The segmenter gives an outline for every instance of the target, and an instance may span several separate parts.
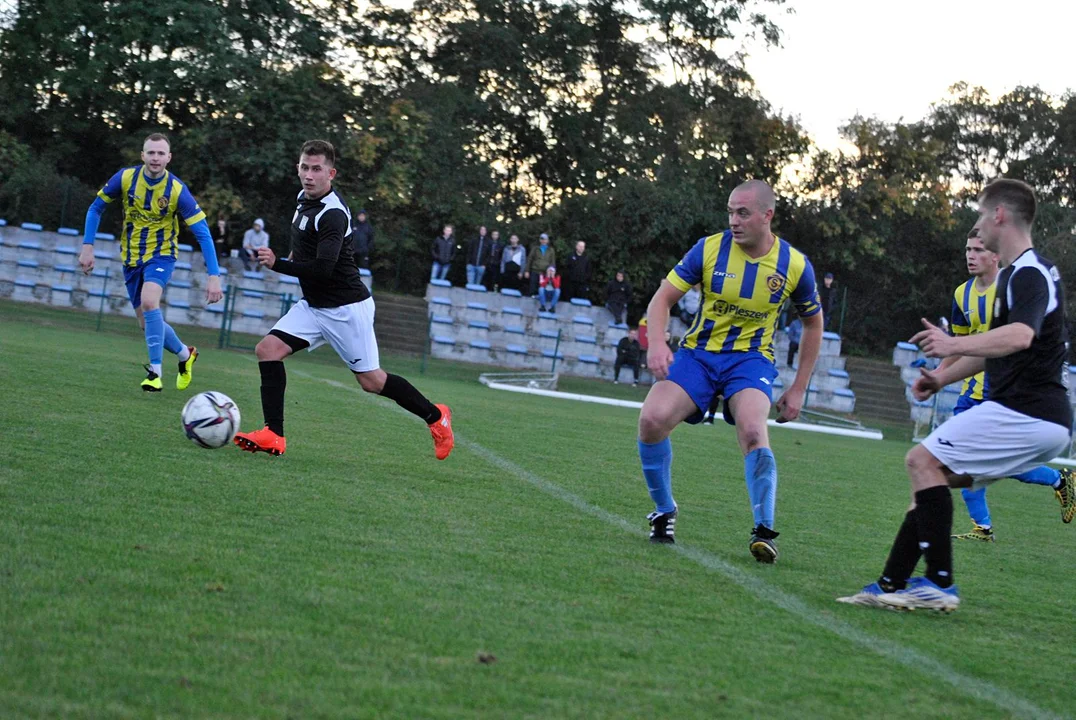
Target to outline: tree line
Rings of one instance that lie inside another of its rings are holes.
[[[420,293],[429,274],[429,243],[445,222],[454,223],[462,240],[483,224],[532,242],[547,231],[561,254],[584,239],[601,281],[622,266],[638,290],[636,318],[665,273],[698,238],[726,227],[725,201],[731,188],[748,177],[769,180],[780,192],[776,229],[850,291],[844,334],[852,351],[881,351],[916,329],[919,317],[947,313],[949,292],[963,279],[962,246],[974,214],[970,203],[984,182],[1000,174],[1025,179],[1037,188],[1043,201],[1036,241],[1068,277],[1076,277],[1076,261],[1069,242],[1076,224],[1076,99],[1025,86],[997,98],[958,82],[920,121],[890,123],[858,116],[841,128],[847,150],[814,147],[794,117],[777,112],[755,88],[739,52],[747,38],[777,44],[785,0],[419,0],[403,9],[382,4],[309,0],[109,0],[16,0],[0,8],[0,217],[78,227],[96,189],[120,166],[135,163],[145,134],[164,130],[173,141],[173,170],[189,184],[212,220],[221,212],[244,225],[262,216],[275,242],[285,240],[295,189],[296,149],[311,136],[329,138],[340,151],[338,184],[354,208],[367,208],[377,230],[373,270],[379,286]]]

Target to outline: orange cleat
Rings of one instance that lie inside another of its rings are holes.
[[[431,434],[433,438],[435,447],[435,452],[437,459],[442,460],[446,459],[454,448],[454,436],[451,423],[451,410],[447,405],[439,404],[435,406],[441,411],[442,415],[441,419],[429,426]]]
[[[237,432],[232,442],[242,450],[254,453],[259,452],[265,452],[275,456],[283,455],[286,448],[286,441],[284,436],[278,435],[267,427],[248,433]]]

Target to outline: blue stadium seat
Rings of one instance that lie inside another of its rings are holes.
[[[92,271],[91,276],[96,278],[115,277],[122,277],[122,273],[117,276],[114,276],[109,273],[108,270],[96,269]]]
[[[522,293],[518,290],[509,288],[505,288],[500,290],[500,294],[507,296],[519,298],[522,297]]]
[[[515,307],[505,307],[500,311],[504,314],[518,316],[522,316],[523,312],[521,308]]]
[[[55,252],[59,254],[66,255],[76,256],[79,254],[79,250],[77,248],[69,246],[58,246],[54,248]]]
[[[436,335],[433,337],[433,341],[438,344],[455,345],[455,340],[452,336]]]
[[[555,353],[551,350],[543,350],[542,353],[543,357],[549,358],[564,359],[564,354],[560,352]]]
[[[525,331],[523,327],[519,326],[504,326],[504,333],[524,335]]]
[[[14,285],[18,287],[27,287],[31,288],[35,287],[36,283],[32,280],[25,278],[15,278]]]
[[[193,252],[193,246],[189,244],[180,243],[176,245],[179,252]]]
[[[20,249],[33,250],[41,250],[42,246],[40,242],[34,241],[23,241],[18,243],[17,247]]]
[[[473,320],[468,323],[468,327],[472,329],[476,329],[489,330],[491,325],[485,321],[475,321]]]
[[[519,344],[506,344],[506,351],[513,354],[520,354],[524,355],[528,354],[528,350],[526,346]]]
[[[95,240],[111,241],[115,241],[115,235],[110,233],[100,232],[95,233]]]
[[[592,302],[584,298],[571,298],[569,302],[573,305],[584,307],[592,307]]]
[[[263,280],[265,276],[263,273],[255,271],[244,271],[242,275],[243,279]]]
[[[115,259],[116,255],[112,252],[95,249],[94,252],[94,258],[101,260],[111,260]]]
[[[593,355],[579,355],[578,360],[583,363],[590,364],[599,364],[600,361],[598,357]]]
[[[834,395],[845,397],[850,397],[854,398],[855,394],[852,390],[844,388],[838,388],[833,391]]]
[[[0,227],[2,227],[7,226],[8,223],[7,223],[6,219],[0,218]]]
[[[555,313],[538,311],[537,316],[542,319],[550,319],[555,320],[559,317]]]
[[[453,321],[451,317],[442,315],[433,315],[432,319],[432,323],[437,324],[443,324],[452,325]]]
[[[192,288],[192,283],[188,281],[182,280],[174,280],[170,282],[170,286],[175,288],[184,289],[188,289]]]
[[[823,339],[836,340],[840,340],[840,335],[835,332],[827,331],[823,333]]]
[[[229,270],[225,267],[219,267],[219,272],[222,277],[229,275]],[[190,263],[183,263],[187,265],[186,269],[190,270]]]
[[[468,343],[470,347],[478,349],[491,349],[491,342],[484,340],[472,340]]]
[[[170,301],[166,304],[170,307],[173,307],[179,309],[190,309],[191,306],[189,302],[178,300]]]
[[[474,302],[467,302],[467,309],[471,310],[488,311],[488,306],[486,303]]]
[[[434,296],[436,297],[431,297],[430,302],[431,304],[436,305],[451,306],[452,304],[451,299],[444,297]]]
[[[206,306],[205,310],[211,313],[216,314],[224,314],[224,309],[221,304],[212,305]]]
[[[630,329],[626,323],[617,323],[612,320],[608,322],[608,327],[625,330]]]
[[[82,233],[76,229],[66,227],[58,228],[56,232],[61,235],[70,236],[80,236]]]
[[[183,270],[190,271],[192,270],[192,266],[190,262],[181,261],[175,263],[175,270]]]
[[[77,271],[74,265],[61,264],[57,264],[53,266],[53,270],[60,273],[73,273]]]
[[[431,280],[429,284],[438,287],[450,288],[453,287],[451,281],[439,279],[435,279]]]
[[[372,274],[370,270],[366,268],[359,268],[360,277],[372,277]]]
[[[596,336],[580,335],[576,335],[575,338],[576,342],[587,344],[597,344]]]
[[[557,339],[560,335],[558,330],[543,329],[539,331],[539,336],[543,338],[552,339]]]
[[[897,343],[897,347],[902,350],[906,350],[916,352],[918,351],[918,347],[914,344],[907,342],[902,341]]]
[[[37,223],[23,222],[20,227],[25,230],[36,232],[40,232],[43,231],[43,227],[41,224]]]
[[[39,264],[37,260],[23,259],[19,259],[17,262],[17,266],[21,267],[30,268],[38,268]]]
[[[840,369],[830,369],[827,374],[832,377],[844,378],[848,378],[850,377],[848,372],[844,370]]]
[[[590,325],[594,325],[593,319],[588,316],[582,315],[577,315],[572,318],[572,322],[575,324]]]
[[[466,284],[465,288],[470,291],[485,293],[488,292],[484,285],[477,284]]]
[[[261,319],[265,317],[265,313],[262,311],[253,309],[249,309],[242,312],[242,316],[250,318]]]
[[[73,292],[73,286],[66,284],[54,284],[50,287],[53,291],[66,292]]]
[[[281,284],[296,285],[297,287],[300,283],[298,278],[291,276],[285,275],[281,275],[278,279]]]
[[[265,293],[249,290],[245,290],[242,292],[242,296],[251,298],[260,299],[265,297]]]

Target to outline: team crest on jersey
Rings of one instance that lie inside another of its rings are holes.
[[[157,205],[160,210],[165,210],[168,205],[168,199],[163,196],[157,199]]]
[[[783,289],[786,281],[785,277],[779,273],[775,273],[767,276],[766,280],[767,286],[771,293],[778,293]]]

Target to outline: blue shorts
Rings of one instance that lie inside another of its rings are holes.
[[[159,284],[162,288],[166,287],[173,273],[176,262],[174,258],[157,257],[149,260],[137,267],[124,267],[124,279],[129,298],[133,308],[138,309],[141,304],[141,296],[142,288],[145,282],[151,282]]]
[[[952,415],[956,416],[963,412],[981,404],[984,400],[976,400],[966,395],[961,395],[958,400],[953,409]]]
[[[688,418],[687,422],[693,424],[700,422],[714,397],[719,394],[725,399],[723,416],[727,423],[736,424],[728,405],[728,399],[741,390],[752,388],[762,391],[772,402],[772,383],[779,375],[773,362],[759,352],[744,352],[716,353],[703,350],[680,348],[676,353],[667,378],[684,389],[699,410]]]

